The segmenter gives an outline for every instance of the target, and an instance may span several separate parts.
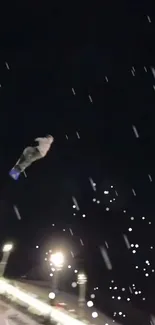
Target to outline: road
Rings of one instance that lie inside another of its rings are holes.
[[[38,284],[36,281],[35,285],[30,281],[13,281],[13,285],[17,286],[19,288],[24,290],[28,293],[41,299],[41,300],[49,303],[48,294],[49,296],[50,289],[47,284],[39,282]],[[116,325],[120,325],[120,324],[116,322],[114,324],[113,320],[108,317],[93,307],[91,308],[87,308],[89,307],[85,306],[84,311],[85,316],[83,320],[89,321],[90,324],[97,325],[111,325],[115,324]],[[57,298],[57,302],[60,303],[65,303],[67,306],[68,311],[74,310],[76,312],[73,314],[77,315],[78,313],[78,297],[73,295],[62,292],[58,294]],[[94,311],[98,313],[98,317],[94,319],[92,317],[92,312],[95,312]]]
[[[8,304],[1,301],[0,302],[0,325],[37,325],[41,324],[33,320],[28,316],[22,313],[22,312],[15,309]]]

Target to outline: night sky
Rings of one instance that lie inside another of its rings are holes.
[[[45,253],[52,245],[65,246],[66,250],[74,252],[75,258],[70,257],[69,263],[87,272],[89,281],[89,291],[98,286],[98,295],[106,292],[110,298],[121,296],[126,302],[129,297],[135,306],[152,311],[155,288],[154,268],[155,226],[154,215],[155,211],[154,188],[155,170],[155,135],[154,131],[155,119],[155,73],[153,69],[155,65],[155,23],[154,8],[149,1],[106,2],[100,7],[81,7],[61,5],[45,6],[40,2],[30,1],[7,8],[1,13],[0,44],[0,172],[0,241],[13,240],[16,244],[8,268],[8,275],[21,276],[40,263],[44,263]],[[26,146],[34,145],[34,138],[52,134],[55,140],[51,150],[45,158],[33,164],[27,171],[27,179],[22,175],[18,182],[9,179],[8,173],[15,163]],[[100,247],[106,248],[112,265],[112,270],[108,270],[100,251]],[[130,243],[140,246],[127,248],[123,235],[126,235]],[[22,219],[17,219],[12,205],[17,205]],[[72,196],[76,198],[80,209],[73,208]],[[97,185],[94,192],[90,179]],[[132,283],[137,287],[131,292]],[[112,279],[116,285],[110,285]],[[69,229],[73,230],[73,237]]]

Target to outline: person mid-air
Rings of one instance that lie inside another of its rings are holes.
[[[33,147],[31,146],[25,148],[22,154],[19,159],[15,165],[8,174],[15,180],[17,180],[22,172],[24,172],[27,167],[28,167],[34,162],[40,159],[45,157],[50,149],[52,144],[54,140],[53,136],[49,135],[45,136],[47,137],[39,137],[34,140],[39,143],[38,144],[38,145]]]

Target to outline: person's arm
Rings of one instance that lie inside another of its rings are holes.
[[[34,140],[34,141],[38,142],[43,139],[39,137]]]

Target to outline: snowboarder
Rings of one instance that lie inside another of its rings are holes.
[[[17,180],[22,172],[24,172],[27,167],[28,167],[34,162],[40,159],[45,157],[47,153],[50,150],[51,146],[52,142],[53,144],[54,139],[51,135],[47,135],[47,136],[42,138],[40,137],[35,139],[36,143],[37,141],[39,145],[32,147],[33,146],[25,148],[21,156],[15,165],[11,170],[9,173],[9,174],[13,179]]]

